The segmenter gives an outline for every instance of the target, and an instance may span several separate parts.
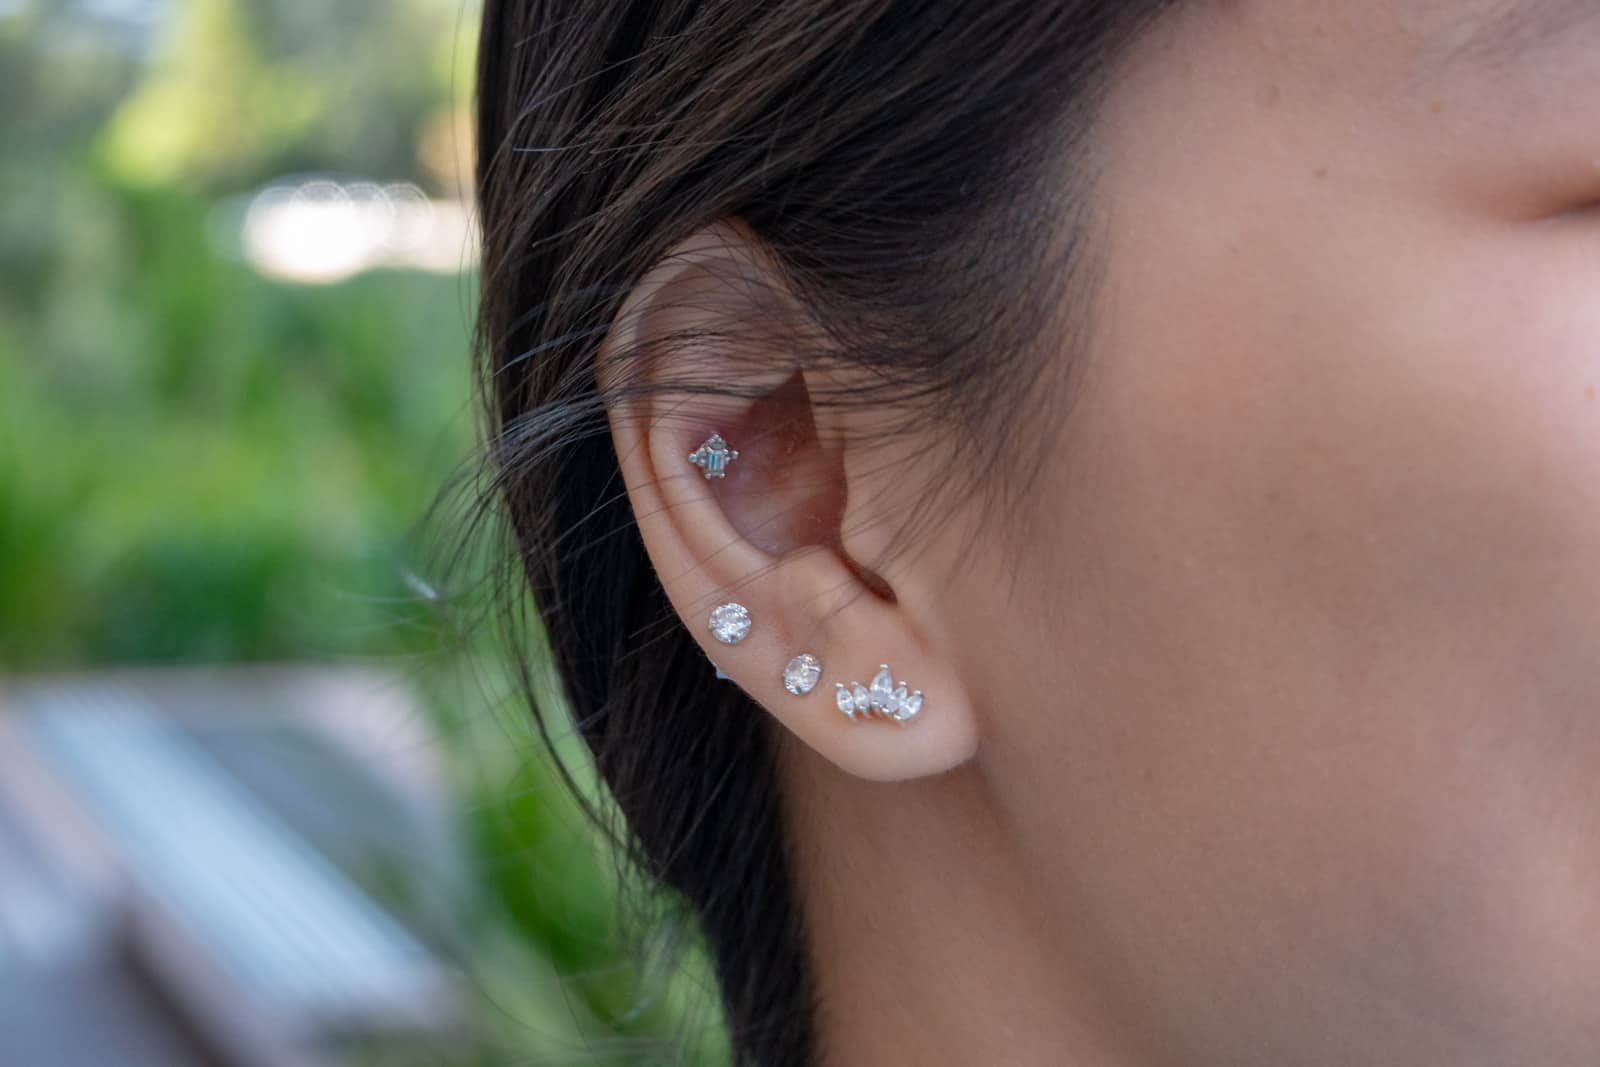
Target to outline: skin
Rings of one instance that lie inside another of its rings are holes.
[[[784,780],[822,1003],[821,1036],[828,1063],[1155,1065],[1593,1065],[1600,1050],[1600,234],[1600,5],[1552,0],[1244,0],[1183,6],[1139,43],[1109,96],[1095,139],[1101,278],[1082,389],[1050,450],[1007,552],[964,553],[979,515],[958,513],[917,552],[882,568],[895,600],[856,630],[843,600],[821,615],[795,617],[794,586],[750,586],[751,610],[779,635],[750,661],[707,648],[802,741],[785,749]],[[641,496],[693,434],[660,426],[661,445],[616,422],[647,545],[688,624],[741,573],[715,573],[712,545],[695,543],[693,507],[720,508],[733,545],[772,519],[729,487],[696,485],[681,524]],[[866,680],[850,649],[880,631],[930,695],[925,719],[903,730],[838,722],[771,689],[772,664],[807,646]],[[821,414],[794,448],[835,492],[782,505],[825,517],[870,494],[882,465],[837,446]],[[820,554],[798,536],[761,549],[794,574]],[[873,533],[845,533],[843,551],[874,561]]]

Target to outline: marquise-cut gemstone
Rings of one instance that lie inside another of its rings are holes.
[[[869,700],[872,710],[884,710],[893,693],[894,682],[887,666],[881,666],[879,671],[872,680],[869,692]]]
[[[900,684],[885,702],[884,710],[887,715],[897,716],[899,711],[907,697],[907,689],[904,684]]]
[[[849,717],[854,718],[856,714],[855,700],[851,691],[841,684],[836,684],[836,702],[839,710]]]
[[[920,690],[911,693],[900,701],[899,707],[894,716],[898,721],[904,722],[916,716],[921,710],[923,703],[923,695]]]
[[[858,714],[865,714],[870,709],[870,696],[868,690],[859,683],[854,683],[852,692],[854,708]]]

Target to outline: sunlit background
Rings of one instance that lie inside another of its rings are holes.
[[[475,284],[469,182],[475,4],[459,0],[0,0],[0,1067],[714,1063],[724,1060],[701,964],[665,910],[641,940],[629,936],[614,862],[564,792],[505,684],[470,599],[429,569],[451,521],[418,522],[474,449],[466,360]]]

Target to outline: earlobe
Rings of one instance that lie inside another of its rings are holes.
[[[893,781],[942,773],[972,759],[978,747],[977,717],[962,681],[949,664],[930,650],[902,604],[879,597],[831,550],[819,549],[795,554],[778,565],[778,585],[788,626],[811,637],[799,642],[822,660],[821,684],[791,710],[761,694],[755,694],[803,740],[845,771],[870,780]],[[851,698],[848,711],[838,697],[841,685]],[[865,692],[865,701],[856,703],[856,685]],[[908,702],[913,692],[922,694],[914,704]]]
[[[774,361],[770,353],[783,350],[784,337],[728,342],[715,321],[753,321],[742,301],[759,262],[734,230],[691,240],[663,260],[631,293],[601,353],[601,382],[612,387],[608,415],[634,517],[659,579],[679,618],[721,671],[805,743],[849,773],[873,780],[895,780],[939,773],[972,758],[977,748],[976,715],[954,671],[925,645],[920,628],[902,605],[873,587],[842,553],[841,527],[850,495],[841,435],[827,432],[832,413],[815,410],[807,369]],[[628,358],[628,372],[648,380],[607,381],[607,354],[623,349],[647,354]],[[867,696],[862,708],[838,702],[838,684],[853,695],[858,680]],[[892,665],[887,678],[872,686],[882,664]],[[680,339],[649,352],[659,340]]]

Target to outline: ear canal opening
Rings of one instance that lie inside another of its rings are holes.
[[[841,557],[854,576],[876,596],[890,604],[896,604],[898,600],[893,590],[885,580],[875,572],[840,550]]]

